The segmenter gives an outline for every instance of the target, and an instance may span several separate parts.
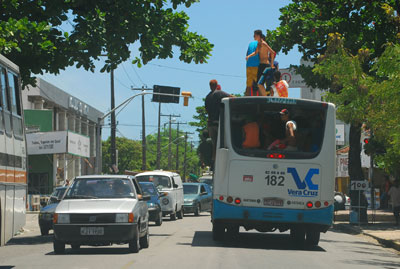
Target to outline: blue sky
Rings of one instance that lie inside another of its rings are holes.
[[[190,18],[189,23],[189,30],[205,36],[214,46],[211,56],[207,64],[187,64],[179,61],[179,50],[175,50],[175,58],[163,60],[155,60],[140,68],[134,66],[128,61],[119,66],[115,73],[115,96],[117,105],[135,93],[130,90],[131,86],[136,87],[160,85],[180,87],[182,91],[191,91],[195,99],[190,99],[188,107],[184,107],[181,100],[180,104],[162,104],[162,114],[179,114],[181,117],[176,119],[182,122],[192,121],[196,106],[204,105],[202,99],[209,93],[209,80],[217,79],[223,90],[232,93],[243,93],[245,88],[245,55],[249,42],[253,40],[253,30],[258,29],[274,29],[279,26],[280,8],[291,2],[283,0],[276,1],[254,0],[249,1],[237,0],[202,0],[188,8],[183,8]],[[110,73],[100,73],[101,62],[94,73],[73,67],[68,68],[57,75],[46,74],[40,77],[105,113],[110,107]],[[117,135],[133,139],[140,139],[141,127],[141,98],[136,98],[122,111],[117,115],[118,129]],[[151,96],[146,96],[146,134],[157,133],[157,127],[158,103],[151,103]],[[293,50],[287,55],[278,52],[277,59],[282,69],[292,64],[299,64],[301,55],[297,50]],[[289,97],[300,98],[300,89],[289,89]],[[139,44],[133,44],[131,48],[131,59],[138,55],[137,48]],[[103,139],[107,139],[110,134],[110,129],[106,127],[103,130]],[[183,124],[181,130],[192,132],[195,128]],[[162,117],[161,122],[162,124],[168,121],[168,117]],[[192,137],[193,142],[198,140],[197,134]]]

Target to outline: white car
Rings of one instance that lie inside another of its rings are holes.
[[[137,174],[135,177],[138,182],[152,182],[156,186],[159,191],[167,193],[167,195],[161,198],[161,207],[163,216],[170,215],[170,219],[175,220],[177,216],[179,219],[183,219],[183,208],[184,202],[183,187],[181,178],[179,174],[172,172],[167,171],[155,170],[156,171],[145,172]]]
[[[64,252],[66,244],[70,244],[73,249],[79,249],[81,245],[91,245],[93,246],[117,244],[129,244],[129,250],[135,253],[139,251],[140,247],[147,248],[149,245],[148,209],[146,201],[150,199],[150,196],[143,196],[139,185],[132,176],[116,175],[97,175],[93,176],[83,176],[75,178],[67,190],[63,198],[56,208],[53,219],[54,229],[54,253],[59,254]]]

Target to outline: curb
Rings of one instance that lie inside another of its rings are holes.
[[[400,251],[400,243],[394,242],[396,241],[384,239],[364,231],[358,226],[353,226],[345,224],[333,224],[333,229],[335,229],[354,235],[360,234],[371,237],[378,241],[380,245],[385,247],[394,249],[398,251]]]

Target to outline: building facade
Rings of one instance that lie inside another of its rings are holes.
[[[77,176],[91,174],[95,173],[96,158],[101,158],[101,156],[96,156],[96,141],[97,137],[102,137],[96,135],[96,128],[99,120],[103,115],[100,111],[42,79],[38,78],[35,87],[29,86],[24,89],[22,96],[26,129],[29,174],[28,175],[28,194],[50,194],[55,186],[63,185],[68,180],[70,180]]]

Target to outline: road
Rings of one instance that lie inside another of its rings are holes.
[[[66,255],[57,255],[53,254],[52,235],[40,236],[37,224],[37,215],[28,215],[26,229],[24,233],[14,238],[5,246],[0,248],[0,268],[114,268],[203,268],[332,268],[400,268],[400,255],[389,249],[385,249],[364,237],[351,235],[332,230],[321,236],[320,246],[309,249],[303,249],[295,248],[291,243],[288,233],[260,233],[253,231],[246,232],[243,230],[236,241],[216,242],[212,240],[210,217],[209,213],[203,213],[198,217],[186,214],[183,220],[169,221],[166,217],[161,227],[150,226],[150,248],[141,250],[138,254],[132,254],[128,252],[127,245],[118,245],[110,247],[83,247],[79,250],[73,250],[67,246]]]

